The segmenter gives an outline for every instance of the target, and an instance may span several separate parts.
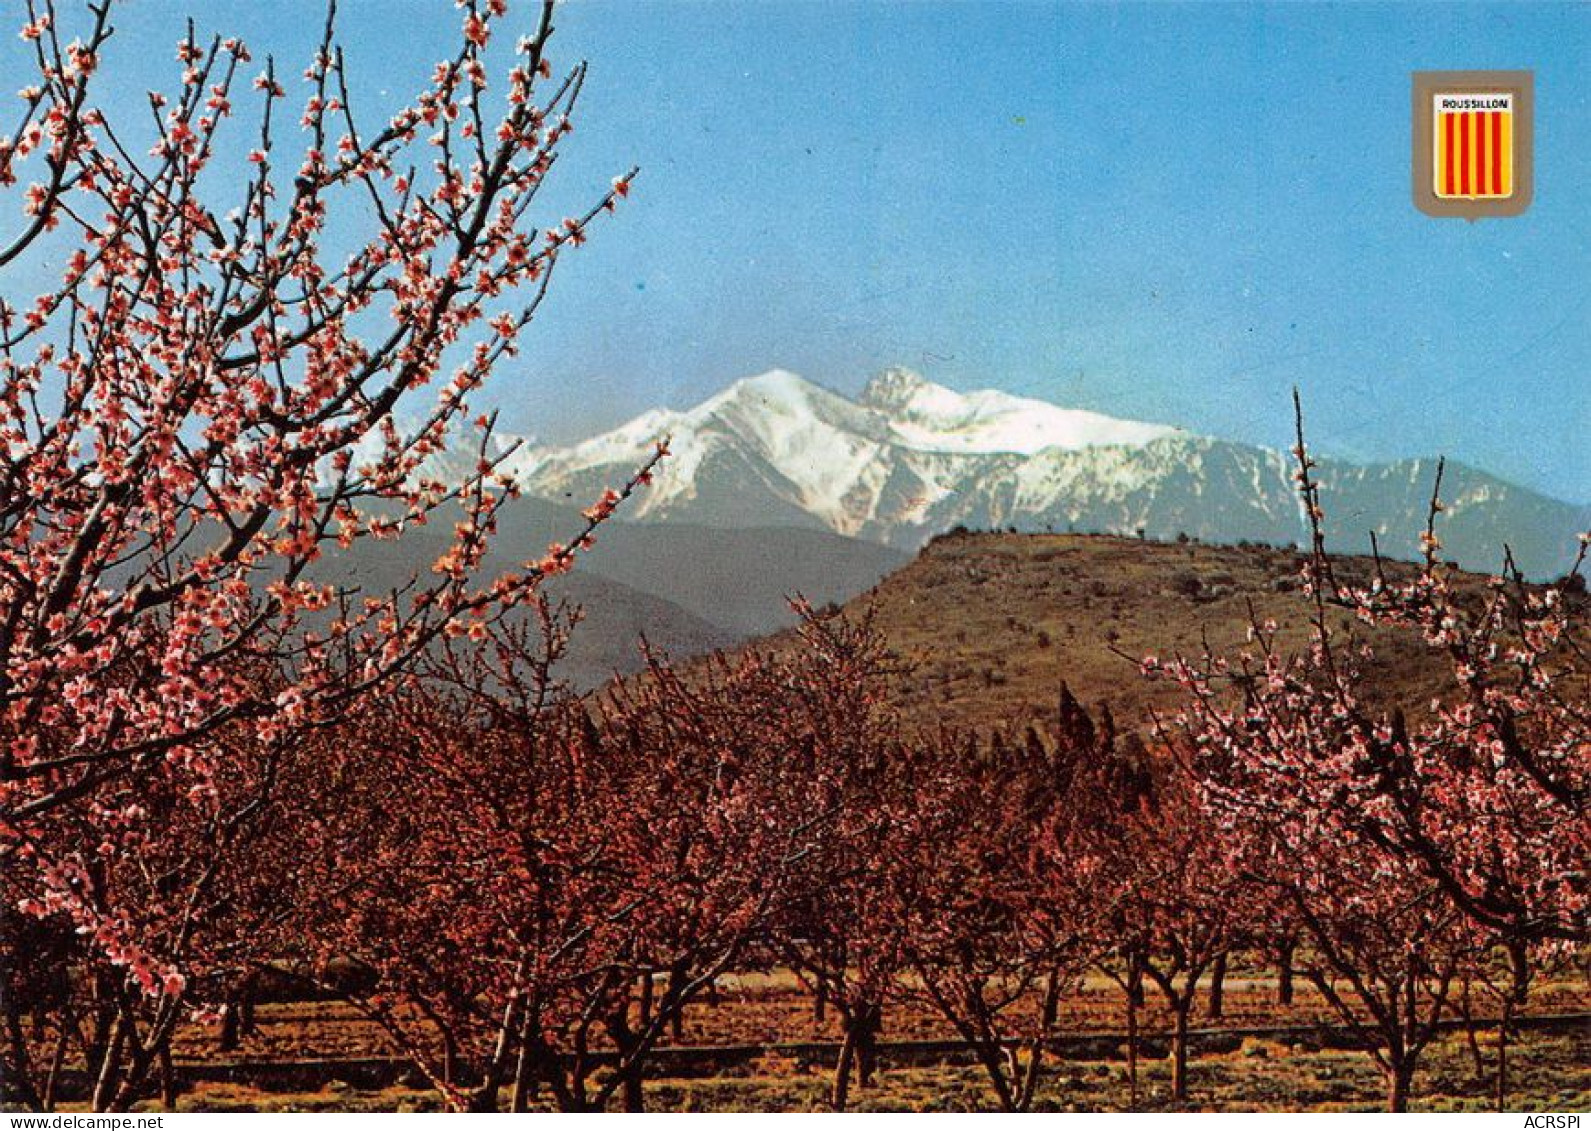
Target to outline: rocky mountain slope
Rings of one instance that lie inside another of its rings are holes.
[[[584,619],[572,637],[561,676],[584,688],[639,667],[641,639],[673,657],[688,657],[776,631],[795,621],[787,599],[800,594],[816,604],[845,601],[907,562],[909,556],[895,549],[818,530],[789,528],[739,530],[671,524],[636,524],[617,519],[604,524],[592,549],[581,557],[576,570],[547,584],[549,597],[580,608]],[[443,548],[452,523],[439,519],[394,541],[360,540],[345,553],[329,556],[317,572],[323,580],[382,594],[425,574]],[[514,570],[522,560],[539,555],[552,540],[567,542],[582,526],[575,510],[524,497],[503,510],[492,550],[481,568],[482,577]]]
[[[504,464],[529,493],[560,502],[584,502],[625,478],[667,436],[673,454],[628,514],[637,521],[711,528],[803,527],[911,550],[952,527],[1136,534],[1167,540],[1182,534],[1216,542],[1261,541],[1284,545],[1306,538],[1288,455],[1265,448],[1190,434],[1164,425],[1121,420],[991,390],[962,395],[900,368],[880,374],[855,401],[782,370],[747,378],[687,411],[651,410],[617,429],[567,447],[524,446]],[[1448,465],[1442,537],[1452,557],[1473,569],[1496,568],[1506,541],[1525,570],[1540,577],[1560,573],[1572,556],[1577,532],[1591,526],[1591,509],[1547,498],[1467,466]],[[1413,557],[1424,522],[1436,462],[1417,459],[1368,466],[1323,459],[1319,470],[1334,549],[1364,551],[1374,530],[1386,554]]]

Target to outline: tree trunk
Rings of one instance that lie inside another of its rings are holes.
[[[125,1044],[128,1038],[128,1023],[124,1015],[119,1014],[104,1052],[97,1076],[91,1100],[92,1111],[106,1112],[116,1092],[116,1085]]]
[[[1187,1081],[1189,1016],[1192,1006],[1192,993],[1190,987],[1190,992],[1174,1006],[1175,1026],[1172,1047],[1172,1099],[1178,1103],[1185,1103],[1188,1097]]]
[[[625,1074],[622,1092],[622,1099],[625,1113],[640,1113],[645,1111],[644,1080],[641,1060],[637,1058]]]
[[[1389,1113],[1407,1113],[1411,1089],[1413,1070],[1413,1065],[1405,1061],[1397,1060],[1392,1062],[1392,1066],[1386,1073],[1388,1082],[1387,1109]]]
[[[1509,992],[1503,1003],[1498,1036],[1498,1057],[1495,1098],[1498,1111],[1506,1110],[1508,1088],[1507,1067],[1508,1047],[1514,1016],[1526,1003],[1533,974],[1529,952],[1523,943],[1516,939],[1509,944],[1510,968],[1510,981]]]
[[[240,1036],[244,1038],[255,1035],[258,1031],[256,1021],[256,976],[251,974],[244,980],[239,1008],[239,1020]]]
[[[554,1071],[547,1077],[552,1085],[560,1112],[584,1112],[602,1109],[606,1102],[594,1103],[588,1085],[589,1077],[594,1068],[590,1055],[590,1033],[588,1024],[581,1024],[576,1029],[568,1061],[567,1075],[563,1071],[555,1053],[547,1049],[548,1067]]]
[[[113,1000],[114,985],[106,974],[100,972],[96,976],[93,1004],[94,1010],[92,1028],[85,1050],[85,1069],[93,1073],[97,1066],[102,1064],[115,1033],[119,1011]]]
[[[1017,1110],[1024,1113],[1030,1111],[1042,1071],[1043,1055],[1043,1038],[1036,1038],[1030,1044],[1030,1055],[1023,1074],[1019,1078],[1019,1088]]]
[[[1045,1040],[1052,1036],[1055,1030],[1061,992],[1060,971],[1052,968],[1047,977],[1038,1031],[1032,1045],[1030,1058],[1021,1084],[1019,1110],[1026,1112],[1031,1109],[1039,1080]]]
[[[620,1087],[621,1102],[625,1112],[644,1112],[644,1058],[641,1053],[643,1038],[640,1032],[629,1026],[626,1006],[608,1019],[608,1031],[618,1053],[621,1073]],[[646,1014],[650,1014],[651,1004],[643,993],[642,1007]]]
[[[62,1019],[55,1048],[44,1086],[44,1093],[41,1099],[41,1110],[48,1112],[54,1111],[56,1093],[65,1059],[70,1033],[71,1015],[67,1014]]]
[[[175,1111],[179,1092],[176,1076],[173,1067],[169,1042],[162,1044],[159,1053],[159,1077],[163,1107],[168,1111]]]
[[[130,1111],[150,1078],[151,1069],[158,1069],[162,1055],[168,1055],[171,1036],[169,1029],[157,1022],[151,1028],[146,1037],[140,1038],[134,1025],[129,1027],[128,1047],[132,1050],[121,1070],[121,1080],[115,1091],[108,1110],[120,1112]]]
[[[239,1004],[234,1000],[226,1002],[222,1010],[222,1020],[217,1045],[219,1053],[229,1053],[235,1051],[239,1044],[240,1025],[239,1016]]]
[[[244,1037],[252,1035],[255,1030],[254,1017],[254,1003],[256,975],[250,972],[234,990],[224,1006],[222,1025],[218,1041],[219,1052],[234,1052]]]
[[[684,1015],[687,1004],[687,1000],[675,994],[676,975],[670,973],[664,1000],[676,1002],[668,1015],[668,1025],[672,1040],[678,1043],[684,1041]],[[716,1004],[715,985],[709,985],[709,998]]]
[[[1135,1110],[1138,1105],[1138,1008],[1142,994],[1136,995],[1132,992],[1130,974],[1126,994],[1127,1052],[1130,1093],[1130,1107]]]
[[[1012,1089],[1021,1082],[1015,1075],[1015,1068],[1003,1047],[976,1040],[974,1044],[974,1053],[985,1069],[987,1076],[995,1091],[997,1100],[1002,1111],[1017,1111],[1017,1098]]]
[[[1499,1027],[1495,1098],[1496,1107],[1499,1112],[1507,1111],[1507,1061],[1508,1025],[1506,1019]]]
[[[33,1075],[28,1048],[19,1010],[9,994],[4,994],[7,1036],[10,1052],[7,1058],[10,1068],[0,1078],[0,1098],[21,1104],[29,1110],[42,1110],[43,1106],[33,1084]]]
[[[443,1033],[443,1063],[442,1068],[443,1080],[451,1089],[457,1082],[457,1056],[456,1045],[451,1033]]]
[[[856,1047],[856,1057],[858,1085],[863,1089],[872,1087],[876,1071],[878,1039],[882,1026],[882,1007],[877,1004],[868,1004],[862,1007],[860,1015],[861,1026]]]
[[[1208,1016],[1212,1019],[1220,1019],[1224,1017],[1224,982],[1227,972],[1227,955],[1221,954],[1215,959],[1212,971],[1212,978],[1208,1000]]]
[[[1507,1110],[1507,1095],[1508,1089],[1507,1066],[1508,1047],[1515,1006],[1515,1002],[1511,998],[1504,1003],[1498,1029],[1497,1065],[1495,1087],[1495,1099],[1497,1110],[1501,1112]]]
[[[831,1107],[838,1112],[845,1111],[848,1103],[849,1081],[855,1052],[856,1036],[856,1024],[849,1019],[844,1026],[844,1035],[831,1090]]]
[[[521,1029],[520,1047],[517,1054],[511,1100],[511,1112],[522,1113],[528,1111],[529,1102],[534,1098],[536,1086],[534,1067],[534,1056],[528,1034],[528,1025]]]
[[[486,1114],[499,1112],[497,1080],[490,1076],[480,1085],[469,1092],[465,1111],[472,1114]]]
[[[1465,981],[1457,1006],[1463,1025],[1467,1043],[1474,1067],[1476,1080],[1484,1080],[1487,1074],[1487,1066],[1478,1042],[1477,1027],[1473,1015],[1470,984]]]
[[[1281,944],[1279,950],[1277,1003],[1284,1006],[1291,1006],[1294,1000],[1293,965],[1295,945],[1291,940]]]

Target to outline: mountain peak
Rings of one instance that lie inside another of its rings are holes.
[[[657,438],[671,436],[670,451],[649,489],[626,510],[626,518],[720,526],[800,525],[909,547],[952,525],[1146,532],[1149,536],[1287,542],[1299,539],[1299,508],[1287,457],[1278,452],[1191,435],[1168,425],[1116,418],[990,387],[961,393],[899,366],[879,372],[854,399],[781,369],[745,377],[688,410],[654,410],[614,430],[566,448],[537,448],[512,458],[510,469],[528,493],[549,499],[594,498],[650,459]],[[1529,540],[1529,570],[1546,574],[1564,560],[1562,531],[1584,529],[1585,519],[1547,501],[1521,503],[1484,475],[1454,494],[1448,542],[1460,555],[1479,545],[1491,548],[1506,520],[1516,543]],[[1362,468],[1334,464],[1320,472],[1337,509],[1388,536],[1422,527],[1429,493],[1417,468],[1407,464]]]
[[[726,391],[752,392],[762,394],[783,394],[792,391],[802,391],[813,386],[807,379],[791,371],[780,368],[774,368],[762,373],[742,378],[734,382]]]
[[[919,393],[931,384],[921,375],[909,369],[899,366],[887,368],[871,378],[859,396],[858,403],[887,414],[896,412],[907,406]]]

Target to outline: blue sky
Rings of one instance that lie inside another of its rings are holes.
[[[1566,499],[1591,500],[1591,7],[1536,4],[1314,5],[717,2],[573,0],[559,12],[554,63],[585,57],[592,69],[549,219],[556,219],[633,162],[643,167],[634,198],[564,269],[532,342],[496,388],[508,427],[558,439],[615,423],[653,404],[689,405],[737,377],[780,365],[847,392],[885,365],[906,364],[956,388],[994,387],[1250,442],[1287,443],[1292,385],[1303,389],[1314,443],[1335,455],[1366,459],[1441,452]],[[1537,86],[1536,202],[1523,218],[1472,223],[1424,217],[1409,200],[1409,74],[1415,69],[1534,68]],[[320,5],[133,1],[104,63],[105,78],[129,91],[171,84],[171,50],[183,13],[300,66],[307,57]],[[423,81],[457,15],[437,0],[344,0],[342,22],[360,97],[376,112]]]

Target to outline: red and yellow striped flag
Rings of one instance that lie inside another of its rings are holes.
[[[1513,140],[1513,93],[1491,94],[1439,94],[1435,95],[1434,138],[1434,193],[1441,199],[1490,199],[1511,197],[1514,183]]]

